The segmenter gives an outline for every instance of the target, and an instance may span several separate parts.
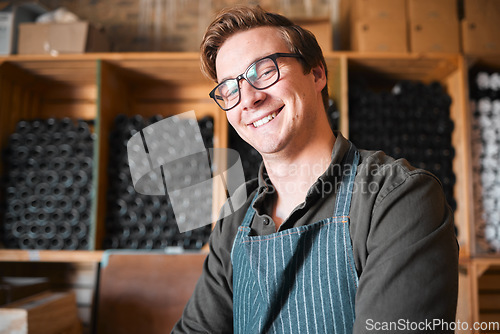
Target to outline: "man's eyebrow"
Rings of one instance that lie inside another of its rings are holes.
[[[237,75],[240,75],[246,72],[250,66],[254,64],[255,62],[264,58],[268,56],[272,55],[272,53],[265,56],[259,56],[255,57],[245,69],[244,72],[243,72]],[[225,80],[234,79],[237,77],[237,76],[235,77],[225,77],[219,81],[218,82],[219,84],[225,81]]]

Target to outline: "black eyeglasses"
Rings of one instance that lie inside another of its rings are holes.
[[[252,87],[258,90],[263,90],[273,85],[279,80],[280,76],[279,68],[276,59],[282,57],[302,58],[302,56],[298,54],[286,53],[275,53],[258,60],[253,63],[246,69],[244,73],[239,75],[235,78],[225,80],[219,84],[211,91],[209,95],[219,106],[222,110],[227,111],[235,107],[241,101],[241,92],[239,86],[240,79],[245,79]]]

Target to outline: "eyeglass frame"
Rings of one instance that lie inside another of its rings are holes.
[[[226,112],[232,109],[238,105],[241,101],[241,97],[240,80],[244,79],[255,89],[259,90],[263,90],[268,88],[275,84],[279,81],[280,77],[280,73],[278,64],[277,59],[281,57],[295,58],[299,58],[303,59],[303,56],[297,53],[275,53],[259,59],[250,64],[243,73],[237,76],[236,78],[226,79],[217,85],[209,94],[210,98],[212,98],[220,108]],[[264,87],[260,88],[254,86],[250,81],[247,76],[248,71],[257,63],[268,58],[272,60],[276,67],[277,72],[277,76],[276,80],[272,83]],[[236,80],[238,91],[238,100],[235,105],[229,108],[225,108],[221,106],[217,100],[215,93],[218,88],[226,82],[232,80]]]

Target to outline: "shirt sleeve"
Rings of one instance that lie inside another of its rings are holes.
[[[171,333],[230,333],[233,331],[232,310],[232,273],[230,257],[230,252],[221,245],[221,226],[222,221],[219,221],[212,232],[209,243],[210,251],[204,263],[203,271],[193,293],[184,310],[182,316],[173,329]]]
[[[420,170],[404,172],[406,176],[396,182],[383,185],[373,200],[373,208],[367,222],[366,233],[362,233],[365,241],[353,240],[354,243],[363,244],[366,253],[362,265],[355,305],[356,315],[353,333],[453,333],[453,324],[455,320],[458,289],[458,244],[455,236],[453,214],[447,204],[439,181],[432,175]],[[366,199],[365,204],[371,201]]]

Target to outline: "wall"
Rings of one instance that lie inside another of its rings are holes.
[[[114,51],[118,52],[141,51],[197,51],[204,32],[216,13],[221,9],[235,4],[258,5],[268,10],[280,12],[290,17],[308,17],[329,16],[333,5],[337,0],[193,0],[81,0],[77,1],[69,0],[40,0],[50,11],[63,6],[74,13],[82,19],[104,28]]]

